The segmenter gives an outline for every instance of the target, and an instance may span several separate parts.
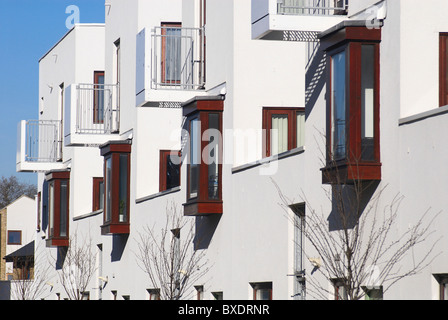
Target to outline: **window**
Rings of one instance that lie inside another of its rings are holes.
[[[332,282],[333,282],[334,290],[334,299],[337,300],[347,300],[348,298],[347,292],[345,288],[344,280],[340,279],[333,279]]]
[[[180,159],[178,151],[162,150],[160,152],[160,170],[159,187],[160,191],[164,191],[180,186]]]
[[[261,282],[259,283],[251,283],[251,285],[253,289],[253,300],[272,300],[272,282]]]
[[[305,221],[305,203],[300,203],[291,205],[290,207],[294,214],[293,220],[294,222],[294,273],[295,280],[294,283],[294,293],[293,295],[294,299],[305,299],[305,272],[303,263],[304,243]]]
[[[130,193],[130,162],[131,142],[127,140],[106,143],[105,145],[100,146],[101,154],[104,158],[104,198],[104,223],[102,227],[102,234],[129,234],[129,223],[130,219],[129,214],[130,203],[129,199]]]
[[[329,67],[327,87],[327,164],[322,170],[322,178],[324,183],[352,183],[356,180],[381,180],[379,106],[379,62],[381,34],[381,29],[368,29],[364,26],[345,26],[337,32],[325,34],[320,40],[327,54]]]
[[[305,112],[304,108],[267,108],[263,108],[263,129],[266,130],[265,148],[264,153],[267,156],[275,155],[304,145],[305,131]]]
[[[436,279],[438,283],[439,287],[439,300],[448,300],[448,274],[435,274],[434,276]]]
[[[377,286],[379,287],[363,287],[363,289],[365,292],[365,300],[383,300],[383,287],[381,286]]]
[[[8,245],[21,245],[22,241],[22,232],[20,231],[8,231]]]
[[[55,171],[47,172],[46,177],[48,189],[48,210],[49,228],[48,241],[50,246],[68,246],[69,238],[69,191],[70,171]]]
[[[440,106],[448,105],[448,33],[440,33],[439,40],[440,44],[439,49],[439,56],[440,54],[439,63],[439,94]]]
[[[198,98],[192,100],[183,107],[183,113],[187,118],[186,124],[189,135],[189,139],[187,157],[187,202],[184,206],[184,215],[197,215],[222,214],[222,188],[221,184],[222,168],[222,123],[223,99],[220,95],[216,97]]]
[[[181,23],[162,23],[161,27],[162,27],[161,33],[162,37],[162,59],[161,63],[162,73],[162,83],[169,84],[176,84],[180,83],[181,77],[181,46],[182,42],[181,33]]]
[[[149,300],[160,300],[160,289],[147,289]]]
[[[102,210],[104,207],[104,181],[102,177],[97,177],[93,178],[93,192],[92,211]]]
[[[201,284],[201,286],[195,286],[196,292],[196,299],[199,300],[203,300],[204,298],[204,288]]]
[[[223,300],[223,292],[221,291],[217,292],[212,292],[212,296],[213,296],[215,300]]]
[[[93,104],[94,108],[93,109],[93,122],[96,124],[100,124],[104,123],[104,88],[105,80],[104,75],[104,71],[94,71],[94,95],[93,100],[94,98]]]

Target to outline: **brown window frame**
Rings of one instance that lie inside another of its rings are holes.
[[[94,71],[94,84],[93,105],[93,123],[96,124],[103,124],[104,122],[104,107],[105,109],[104,102],[104,95],[105,91],[104,90],[105,72],[103,71]],[[103,105],[100,109],[99,100],[100,102],[100,95],[102,95],[103,96],[102,101]],[[99,79],[102,75],[103,79],[103,83],[100,83]],[[103,113],[102,118],[100,116],[100,110],[101,108]]]
[[[69,220],[70,214],[70,171],[65,170],[63,171],[51,171],[47,173],[45,177],[48,183],[48,217],[49,230],[48,234],[47,243],[48,246],[65,247],[69,246],[70,224]],[[62,207],[61,200],[61,187],[62,183],[66,184],[66,205],[65,212],[66,210],[65,223],[65,235],[61,235],[61,211]],[[50,195],[50,187],[53,187],[53,199]],[[53,201],[53,213],[50,209],[51,205],[50,201]],[[53,228],[50,228],[52,224]]]
[[[21,245],[22,243],[22,231],[20,230],[8,230],[7,239],[8,239],[7,244],[10,245]],[[10,233],[19,233],[20,237],[20,238],[19,242],[12,242],[8,241],[10,240]]]
[[[269,294],[269,299],[267,300],[272,300],[273,298],[273,283],[271,282],[261,282],[257,283],[251,283],[251,284],[253,291],[253,300],[259,300],[261,299],[257,299],[257,294],[259,290],[268,290]]]
[[[380,135],[380,53],[381,29],[369,29],[364,26],[346,26],[341,29],[325,36],[320,40],[327,55],[327,113],[326,130],[327,134],[326,143],[326,167],[322,169],[322,182],[326,184],[339,184],[352,183],[363,180],[381,180]],[[345,144],[345,156],[335,159],[332,153],[332,99],[332,57],[345,50]],[[362,49],[364,45],[373,46],[374,61],[373,70],[373,89],[373,120],[372,159],[363,159],[363,142],[361,137],[362,133],[361,80],[362,72],[361,63]]]
[[[92,205],[92,212],[100,210],[104,208],[104,198],[102,204],[101,201],[100,185],[103,184],[103,199],[104,197],[104,178],[102,177],[95,177],[91,180],[93,180],[93,186]]]
[[[115,234],[130,234],[130,196],[131,152],[131,143],[128,139],[121,141],[112,141],[100,146],[101,154],[104,158],[104,195],[103,224],[101,228],[102,235]],[[120,208],[124,208],[120,203],[120,185],[125,187],[125,201],[126,201],[123,214],[123,221],[120,221]],[[127,162],[124,185],[121,181],[120,171],[121,161],[125,159]],[[111,163],[111,180],[109,186],[107,170],[107,163],[110,159]],[[109,190],[110,192],[110,209],[109,206]],[[111,190],[108,189],[110,185]]]
[[[162,22],[161,25],[161,34],[162,38],[161,51],[161,79],[163,84],[168,84],[166,85],[175,84],[180,84],[181,79],[177,80],[167,80],[166,69],[166,63],[167,65],[166,58],[167,44],[166,37],[167,39],[166,30],[169,28],[177,29],[175,28],[181,29],[182,27],[182,23],[180,22]]]
[[[267,157],[272,156],[271,143],[272,115],[288,115],[288,144],[287,151],[297,148],[297,113],[304,113],[306,108],[300,107],[263,107],[262,128],[265,133],[263,136],[264,141],[263,144],[263,155]]]
[[[198,128],[200,129],[197,143],[200,145],[198,149],[200,151],[198,167],[198,189],[197,196],[191,197],[190,187],[191,183],[191,161],[187,161],[187,201],[184,205],[184,215],[189,216],[197,216],[217,214],[222,214],[223,210],[222,190],[222,162],[223,146],[222,139],[218,142],[218,161],[217,168],[218,176],[213,184],[213,191],[210,190],[209,171],[209,165],[203,160],[203,151],[210,143],[205,134],[206,130],[209,129],[209,119],[210,115],[218,115],[219,130],[222,138],[223,129],[223,112],[224,108],[223,97],[217,96],[218,97],[196,98],[191,100],[183,106],[183,115],[187,118],[186,125],[186,129],[189,133],[190,140],[189,149],[191,145],[191,125],[192,121],[196,120],[200,121]],[[210,196],[211,193],[216,194],[215,198]],[[189,151],[187,157],[190,157],[191,153]]]
[[[174,164],[172,165],[178,166],[179,173],[179,177],[176,185],[169,188],[168,187],[167,183],[168,169],[167,165],[168,159],[171,155],[178,156],[180,160],[180,151],[168,150],[160,150],[159,175],[159,191],[161,192],[173,188],[180,186],[181,178],[181,164]]]
[[[439,105],[440,107],[448,105],[448,47],[447,49],[448,43],[448,32],[443,32],[439,34]]]

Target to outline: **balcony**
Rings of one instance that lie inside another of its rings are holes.
[[[310,41],[316,41],[316,37],[317,33],[321,32],[343,21],[346,17],[348,9],[348,0],[252,0],[252,39],[279,40]]]
[[[70,86],[66,90],[64,132],[64,142],[66,146],[84,146],[89,145],[94,146],[98,146],[116,137],[119,132],[120,120],[119,95],[119,85],[93,84],[75,84]]]
[[[16,166],[17,172],[45,172],[51,170],[64,168],[62,161],[62,146],[61,121],[45,120],[22,120],[18,126],[18,138],[17,143]]]
[[[205,87],[205,36],[203,28],[186,28],[173,24],[156,27],[150,30],[144,28],[137,36],[137,55],[136,102],[137,106],[173,106],[180,107],[180,103],[188,100],[195,96],[201,95]]]

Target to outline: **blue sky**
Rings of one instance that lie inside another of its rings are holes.
[[[66,12],[67,6],[76,5],[79,9],[81,23],[104,23],[104,0],[0,0],[0,151],[0,176],[16,175],[23,182],[36,183],[36,174],[15,172],[16,162],[16,154],[17,126],[20,120],[38,119],[38,60],[67,32],[66,21],[72,14]]]

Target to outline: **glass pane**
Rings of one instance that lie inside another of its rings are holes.
[[[166,188],[169,189],[179,186],[180,178],[180,165],[176,164],[174,164],[171,160],[171,155],[166,156],[166,169],[167,167],[166,174]]]
[[[332,92],[331,107],[332,115],[331,132],[332,150],[333,159],[336,160],[345,158],[346,154],[346,76],[346,53],[344,51],[332,56],[332,73],[331,84]]]
[[[210,136],[209,140],[210,152],[210,156],[208,164],[208,193],[209,199],[219,199],[219,152],[220,144],[219,146],[220,134],[220,119],[219,114],[211,113],[209,116],[209,122]]]
[[[305,113],[303,112],[297,112],[297,147],[301,147],[305,145]]]
[[[105,195],[106,199],[105,203],[106,207],[105,216],[105,221],[107,222],[111,220],[112,195],[112,158],[110,157],[106,159],[106,164],[105,162],[106,167],[105,182]]]
[[[375,47],[372,45],[362,45],[361,56],[361,151],[361,156],[362,160],[374,160],[374,83],[375,79],[374,68]]]
[[[104,181],[100,181],[102,182],[99,182],[99,209],[103,209],[104,207]]]
[[[448,104],[448,36],[445,36],[445,69],[446,67],[445,74],[445,97],[445,103]]]
[[[119,161],[119,222],[127,222],[128,198],[128,154],[120,154]]]
[[[21,244],[21,232],[19,231],[8,231],[8,244]]]
[[[67,235],[67,224],[68,216],[67,218],[68,210],[68,181],[65,180],[60,182],[60,229],[59,236],[62,237],[66,237]]]
[[[258,289],[256,295],[256,299],[259,300],[270,300],[271,289]]]
[[[50,230],[49,235],[52,236],[54,235],[54,184],[53,182],[48,185],[49,190],[48,195],[48,203],[49,209],[48,207],[49,217],[49,226]]]
[[[165,31],[165,80],[172,82],[180,81],[181,67],[181,28],[166,28]]]
[[[95,81],[96,81],[95,85],[94,96],[94,123],[103,123],[104,119],[104,76],[105,75],[101,74],[95,77]]]
[[[199,176],[200,154],[200,123],[197,118],[190,121],[190,161],[189,184],[189,198],[194,198],[198,196]]]
[[[288,115],[284,114],[279,114],[275,115],[272,115],[271,144],[271,155],[279,154],[288,150]]]

